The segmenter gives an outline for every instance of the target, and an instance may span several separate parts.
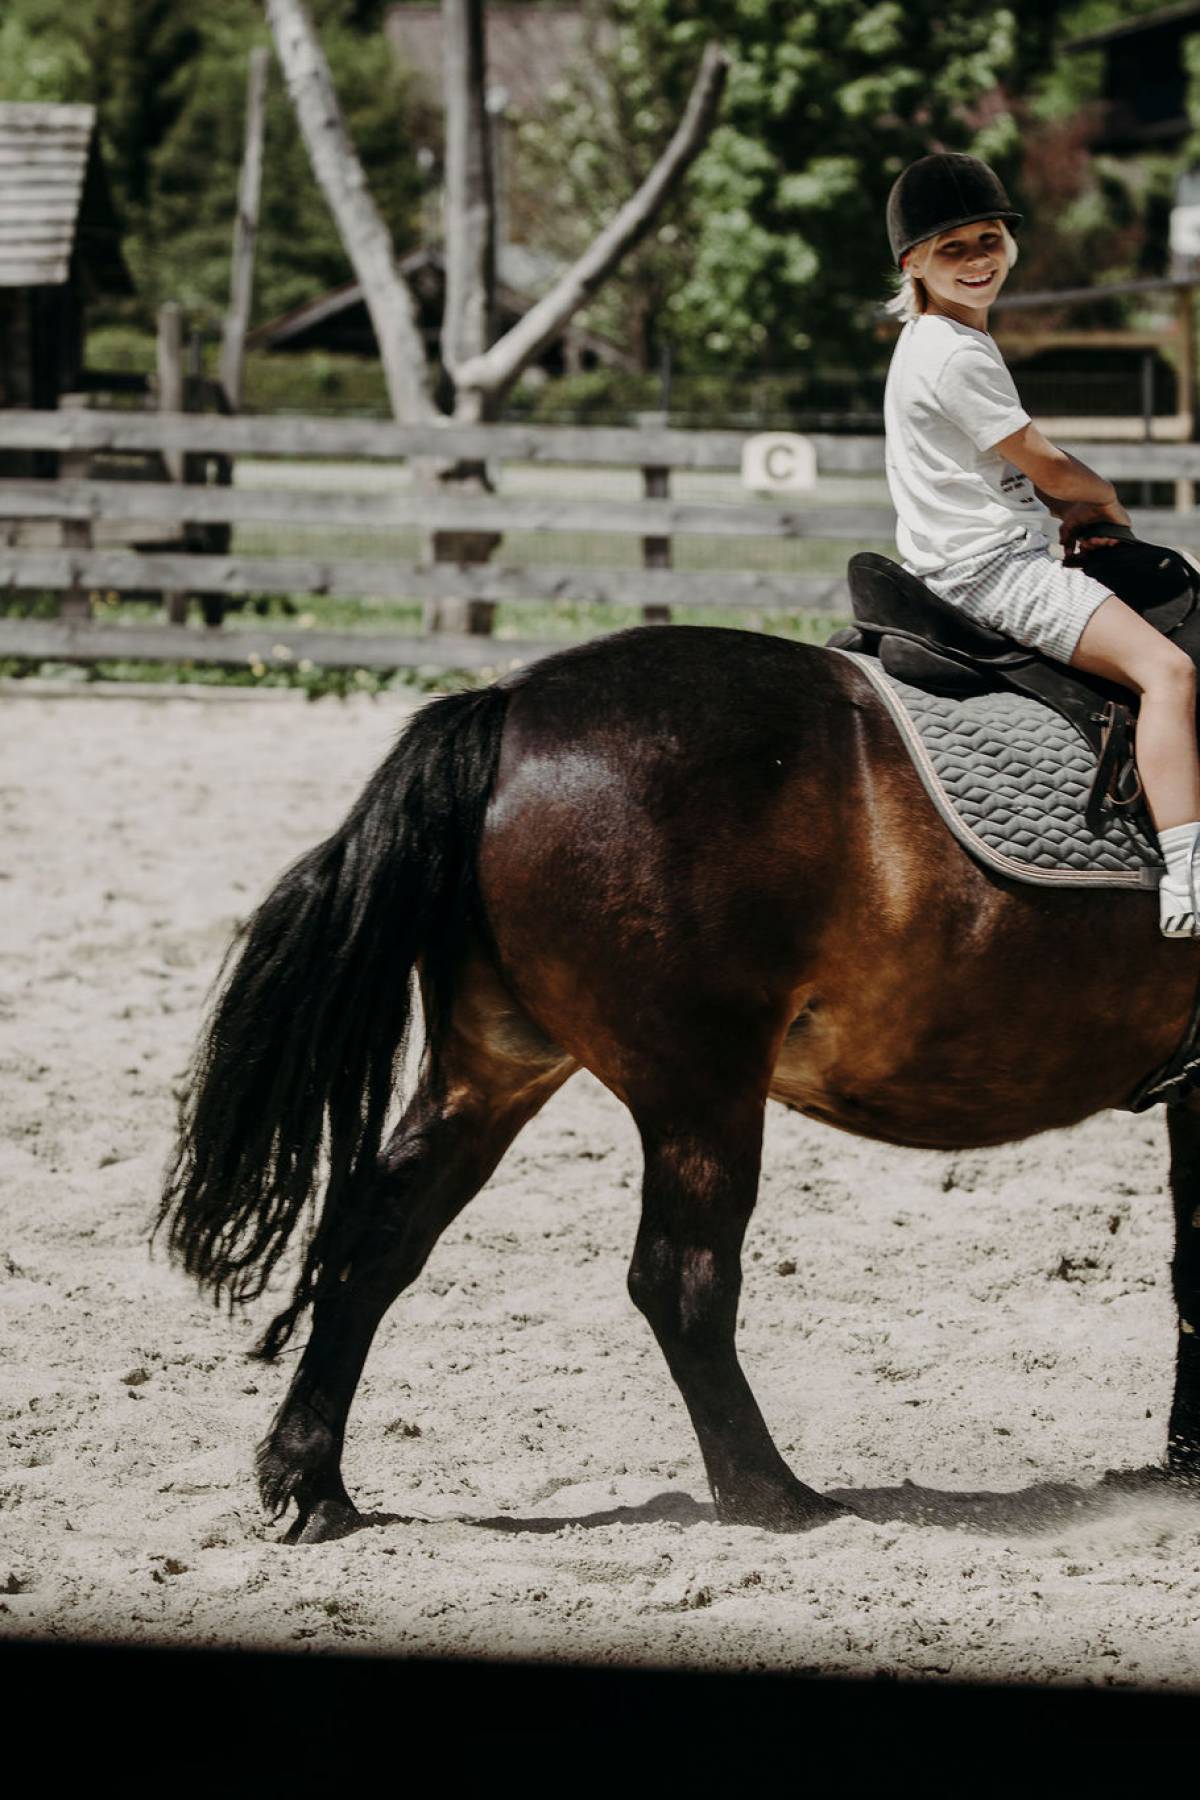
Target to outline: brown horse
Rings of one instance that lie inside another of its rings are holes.
[[[1153,895],[1052,890],[1006,882],[978,867],[944,828],[870,684],[839,654],[738,631],[659,627],[623,633],[548,659],[485,690],[436,701],[417,714],[336,833],[287,872],[252,920],[199,1052],[160,1220],[186,1269],[234,1302],[257,1297],[322,1186],[293,1300],[266,1332],[259,1351],[273,1357],[309,1307],[312,1329],[290,1389],[257,1456],[263,1502],[277,1515],[297,1502],[292,1541],[335,1537],[359,1522],[339,1471],[346,1420],[374,1332],[389,1305],[419,1274],[440,1234],[485,1183],[517,1133],[575,1070],[588,1068],[630,1108],[645,1149],[643,1208],[629,1279],[693,1419],[720,1520],[787,1530],[807,1528],[845,1510],[799,1481],[776,1451],[734,1349],[742,1241],[756,1199],[764,1110],[769,1097],[852,1132],[904,1145],[958,1149],[1015,1140],[1122,1104],[1183,1036],[1200,974],[1200,946],[1160,938]],[[1200,1111],[1183,1103],[1169,1109],[1177,1235],[1173,1272],[1181,1331],[1164,1480],[1200,1476]],[[418,972],[427,1027],[422,1071],[398,1126],[384,1140]]]

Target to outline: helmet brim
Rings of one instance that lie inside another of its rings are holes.
[[[1021,222],[1023,215],[1016,211],[990,208],[962,216],[950,217],[899,248],[897,252],[897,266],[902,269],[906,259],[919,245],[950,231],[965,225],[991,219],[998,219],[1008,225],[1015,225]]]

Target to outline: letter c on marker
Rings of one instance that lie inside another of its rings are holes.
[[[780,432],[758,434],[743,440],[741,469],[743,486],[754,490],[781,493],[807,491],[815,486],[818,473],[816,453],[812,441],[800,434]]]
[[[794,446],[777,440],[769,445],[764,460],[765,471],[772,480],[784,482],[794,473],[796,463]]]

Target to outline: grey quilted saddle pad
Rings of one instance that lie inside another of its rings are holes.
[[[1057,712],[1026,696],[1005,691],[957,699],[930,694],[888,675],[876,658],[841,651],[868,677],[892,716],[926,788],[953,833],[980,862],[1006,876],[1040,884],[1079,887],[1156,887],[1162,866],[1157,846],[1111,816],[1099,836],[1088,828],[1083,814],[1096,763],[1083,738]]]

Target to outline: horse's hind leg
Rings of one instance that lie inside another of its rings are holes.
[[[1169,1420],[1167,1463],[1168,1474],[1200,1483],[1200,1113],[1191,1106],[1174,1106],[1167,1109],[1171,1146],[1171,1181],[1174,1203],[1176,1235],[1172,1271],[1174,1295],[1178,1312],[1178,1339],[1174,1397]]]
[[[276,1516],[294,1499],[299,1513],[287,1535],[288,1542],[314,1542],[346,1534],[360,1519],[342,1481],[341,1456],[348,1415],[374,1333],[392,1301],[418,1277],[442,1232],[483,1186],[518,1132],[575,1067],[552,1046],[520,1045],[523,1054],[487,1051],[460,1031],[452,1031],[440,1057],[443,1079],[437,1091],[423,1083],[381,1156],[366,1223],[338,1283],[314,1304],[311,1332],[294,1379],[256,1458],[263,1504]]]
[[[629,1277],[630,1294],[650,1324],[683,1397],[696,1430],[719,1518],[725,1523],[745,1523],[776,1530],[803,1530],[847,1511],[797,1480],[777,1451],[738,1360],[734,1339],[741,1282],[741,1246],[757,1193],[763,1121],[763,1102],[711,1111],[687,1124],[653,1125],[639,1118],[645,1155],[642,1217]]]

